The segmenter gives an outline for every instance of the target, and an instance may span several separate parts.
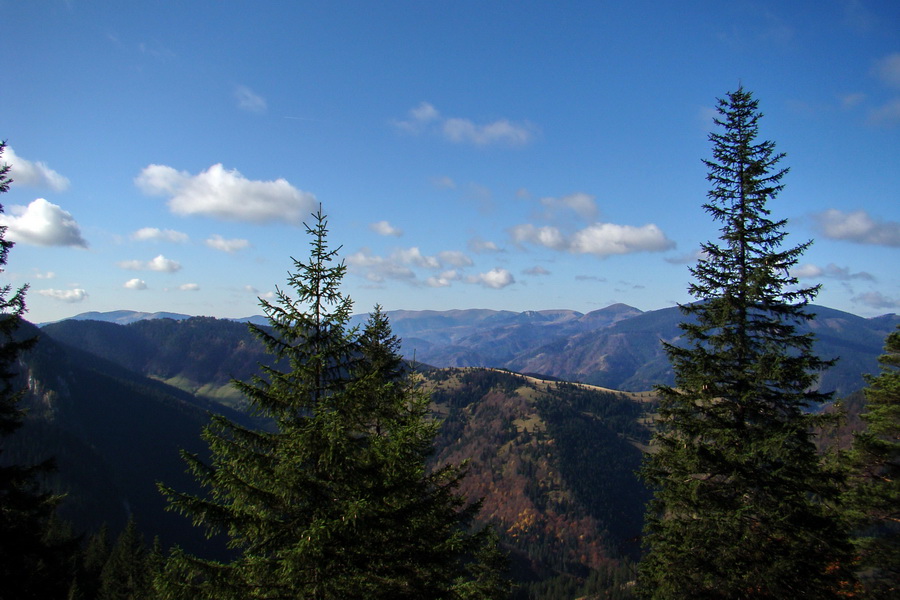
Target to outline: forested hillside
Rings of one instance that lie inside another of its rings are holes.
[[[27,325],[21,335],[39,335],[37,345],[23,356],[25,369],[21,375],[21,382],[30,384],[23,402],[27,415],[22,434],[10,437],[4,453],[5,460],[30,464],[53,456],[58,467],[47,483],[65,495],[59,515],[77,526],[78,531],[96,531],[104,522],[117,532],[131,516],[146,528],[149,539],[158,534],[168,545],[176,543],[195,548],[207,548],[209,544],[198,531],[184,527],[183,518],[164,512],[165,501],[155,488],[158,480],[176,481],[193,489],[194,483],[186,474],[180,450],[204,454],[205,448],[199,437],[200,429],[208,420],[209,411],[226,414],[243,422],[251,422],[244,415],[136,373],[92,354],[56,341]]]
[[[631,560],[636,558],[646,492],[634,474],[650,434],[644,423],[653,405],[651,394],[621,394],[558,381],[547,381],[491,369],[435,369],[422,372],[423,386],[431,395],[434,412],[442,421],[434,463],[470,464],[461,489],[470,498],[485,498],[478,522],[494,523],[512,557],[515,576],[535,598],[569,598],[576,590],[597,589],[631,578]],[[82,531],[95,531],[105,521],[116,533],[133,514],[146,539],[159,535],[166,546],[176,542],[190,548],[211,548],[195,528],[187,527],[183,518],[163,511],[164,500],[155,487],[158,480],[194,490],[177,451],[205,452],[198,435],[208,410],[230,411],[203,396],[208,376],[224,378],[225,368],[208,356],[231,362],[243,352],[255,359],[258,351],[247,349],[246,325],[205,319],[147,322],[123,326],[94,322],[69,322],[43,328],[38,346],[25,358],[32,390],[26,402],[29,414],[21,443],[10,448],[10,458],[29,459],[54,454],[60,465],[50,484],[67,494],[60,513]],[[54,339],[73,332],[88,348],[105,348],[107,355],[142,371],[152,364],[158,378],[187,380],[190,372],[197,394],[191,394]],[[234,335],[213,339],[220,330]],[[231,419],[245,419],[239,413],[229,412]]]
[[[628,559],[637,559],[646,491],[635,475],[641,460],[641,449],[649,439],[649,430],[643,423],[653,403],[650,394],[627,395],[564,382],[540,380],[514,373],[485,369],[439,369],[425,374],[434,405],[445,421],[438,437],[437,461],[470,461],[470,471],[462,486],[470,497],[484,497],[481,519],[494,523],[519,560],[520,577],[529,580],[584,578],[593,570],[627,568]]]
[[[165,382],[199,397],[233,405],[240,405],[243,399],[231,384],[232,379],[247,380],[258,372],[260,363],[268,363],[269,359],[260,343],[250,332],[246,324],[206,317],[194,317],[184,320],[160,319],[136,321],[126,326],[91,320],[69,320],[43,326],[42,331],[53,338],[114,362],[136,373]]]

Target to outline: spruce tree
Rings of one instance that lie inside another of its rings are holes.
[[[261,375],[248,382],[235,382],[258,414],[272,420],[273,428],[255,431],[217,416],[203,434],[213,455],[209,464],[188,454],[189,467],[210,493],[200,498],[163,487],[174,510],[179,510],[213,533],[225,533],[237,557],[229,563],[207,560],[174,551],[158,584],[166,598],[298,598],[321,599],[368,598],[455,598],[466,573],[466,562],[482,540],[466,530],[477,506],[468,504],[456,491],[462,472],[457,466],[426,470],[436,425],[429,419],[427,398],[418,391],[398,354],[398,343],[381,311],[377,309],[361,334],[349,326],[352,304],[339,288],[346,268],[327,244],[327,223],[320,210],[308,230],[311,253],[306,261],[293,259],[294,269],[287,278],[290,292],[277,289],[275,302],[261,301],[270,327],[253,327],[280,367],[263,367]]]
[[[857,531],[856,544],[859,558],[858,567],[865,597],[883,599],[896,598],[900,593],[900,328],[888,336],[885,343],[885,354],[880,357],[881,372],[878,376],[869,378],[865,394],[867,402],[862,418],[867,427],[855,436],[851,452],[852,484],[847,495],[850,518]]]
[[[811,436],[812,411],[830,396],[815,389],[817,377],[830,363],[813,354],[813,337],[798,328],[813,317],[807,306],[819,288],[801,287],[789,273],[810,243],[786,248],[785,220],[772,220],[766,204],[780,193],[786,169],[779,166],[784,154],[776,152],[774,142],[757,140],[760,113],[753,95],[741,88],[718,101],[717,132],[711,133],[712,159],[705,161],[711,186],[704,208],[720,226],[720,240],[702,245],[704,255],[690,271],[694,280],[688,289],[697,302],[681,307],[685,315],[682,342],[665,346],[676,377],[674,387],[660,386],[661,399],[653,450],[647,456],[641,473],[655,493],[648,507],[644,542],[647,551],[638,571],[642,596],[655,599],[700,598],[832,598],[838,596],[847,547],[847,535],[830,508],[838,492],[836,475],[823,466]]]
[[[50,527],[59,498],[41,489],[40,478],[54,468],[51,460],[33,465],[22,465],[9,462],[3,455],[7,440],[22,427],[24,416],[20,403],[26,391],[20,376],[20,356],[37,341],[21,334],[20,329],[26,309],[25,300],[27,285],[14,289],[8,284],[0,286],[0,598],[42,598],[63,596],[68,586],[68,558],[65,554],[71,545],[68,540],[49,540]],[[0,226],[0,272],[4,271],[13,242],[6,239],[6,226]],[[10,165],[0,162],[0,193],[8,191],[11,180],[8,176]],[[0,142],[0,160],[6,147],[6,142]]]
[[[118,537],[101,571],[98,600],[145,600],[153,597],[152,586],[148,565],[147,552],[143,537],[132,516],[128,521],[126,527]]]
[[[101,577],[104,567],[109,559],[111,551],[108,525],[104,522],[99,530],[89,536],[81,554],[81,567],[78,579],[78,589],[87,598],[96,598],[101,586]]]

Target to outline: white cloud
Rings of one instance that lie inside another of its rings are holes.
[[[177,288],[182,291],[200,291],[200,285],[196,283],[185,283],[187,284],[182,284]]]
[[[408,118],[405,120],[400,120],[394,121],[395,126],[408,132],[416,134],[420,132],[431,122],[439,118],[439,113],[434,106],[427,102],[423,102],[408,112]]]
[[[468,280],[470,283],[474,283],[494,289],[501,289],[515,283],[514,277],[508,270],[501,268],[494,268],[487,272],[477,274],[469,277]]]
[[[192,177],[187,171],[178,171],[171,167],[165,165],[151,164],[144,168],[141,172],[135,179],[135,183],[144,193],[154,195],[174,195],[182,188],[187,186],[190,182]]]
[[[799,279],[803,279],[816,278],[822,276],[824,271],[821,267],[813,264],[805,264],[799,266],[791,271],[791,275]]]
[[[250,285],[244,285],[244,291],[248,292],[259,298],[266,299],[271,299],[275,297],[275,293],[271,291],[265,292],[261,292],[256,288]]]
[[[449,287],[452,283],[452,282],[460,279],[460,274],[455,270],[443,271],[440,275],[428,277],[425,281],[425,284],[430,287],[438,288],[443,287]]]
[[[423,102],[408,112],[407,119],[394,121],[394,125],[404,131],[415,134],[430,130],[441,134],[445,139],[457,143],[470,143],[481,146],[495,144],[502,144],[514,146],[526,145],[534,139],[535,127],[528,123],[518,124],[502,118],[482,125],[465,118],[443,118],[435,107],[429,103]]]
[[[393,251],[390,258],[401,264],[412,265],[419,267],[433,269],[437,269],[441,268],[441,264],[437,257],[431,256],[423,255],[418,247],[412,247],[407,249],[400,249]]]
[[[403,235],[403,230],[393,226],[387,221],[378,221],[380,222],[373,223],[369,225],[369,229],[378,234],[384,236],[390,236],[399,237]]]
[[[57,275],[52,271],[42,272],[35,269],[34,276],[37,279],[54,279]]]
[[[430,276],[425,280],[425,284],[434,287],[442,287],[459,278],[458,272],[454,269],[446,269],[447,267],[467,267],[473,264],[472,260],[461,251],[443,251],[434,256],[424,255],[418,247],[395,249],[388,257],[375,255],[367,248],[363,248],[359,251],[346,257],[346,263],[352,272],[378,284],[387,280],[399,280],[414,284],[421,284],[413,268],[433,270],[445,269],[442,273],[438,276]]]
[[[563,249],[568,246],[568,242],[563,234],[557,227],[551,226],[536,227],[531,224],[523,224],[514,226],[509,230],[513,241],[519,244],[525,243],[529,243],[555,249]]]
[[[44,296],[68,303],[81,303],[88,295],[84,289],[78,288],[76,289],[63,290],[55,289],[48,289],[38,290],[38,293]]]
[[[178,262],[167,258],[161,254],[147,262],[136,260],[123,261],[118,263],[118,267],[128,270],[147,270],[172,273],[176,272],[183,267]]]
[[[222,252],[231,253],[248,248],[250,244],[249,240],[239,238],[231,239],[224,239],[221,235],[215,234],[205,241],[206,245],[211,248]]]
[[[900,308],[900,300],[888,297],[877,291],[873,291],[855,296],[850,300],[876,309],[893,309]]]
[[[892,247],[900,247],[900,222],[892,221],[881,222],[873,218],[863,210],[847,213],[834,209],[831,209],[813,216],[822,234],[829,239],[844,240],[862,244],[878,245]]]
[[[249,180],[236,170],[225,170],[222,164],[216,164],[195,176],[168,166],[153,164],[145,168],[135,179],[136,185],[146,194],[169,196],[168,205],[171,211],[180,215],[203,215],[225,220],[259,223],[286,222],[298,225],[315,209],[317,202],[314,195],[295,188],[285,179],[270,181]]]
[[[166,258],[161,254],[156,257],[147,263],[147,268],[153,271],[173,273],[181,269],[181,265],[177,262]]]
[[[876,63],[874,70],[875,74],[888,86],[900,88],[900,52],[895,52],[883,58]]]
[[[410,116],[413,121],[421,123],[426,123],[434,120],[438,118],[439,114],[436,108],[428,102],[423,102],[417,107],[410,110]]]
[[[254,92],[249,88],[245,86],[236,86],[234,94],[239,108],[246,111],[258,114],[266,113],[267,105],[266,100]]]
[[[501,250],[497,245],[497,244],[491,241],[485,240],[479,237],[476,237],[469,240],[468,245],[469,250],[477,254],[488,253],[501,252]]]
[[[442,265],[449,265],[455,267],[465,267],[473,265],[473,261],[461,251],[443,251],[438,253],[438,259]]]
[[[33,162],[18,156],[12,148],[7,145],[0,159],[0,163],[8,164],[10,168],[8,175],[13,181],[13,183],[28,186],[49,188],[58,192],[64,191],[69,188],[70,183],[68,179],[47,166],[44,162]]]
[[[136,260],[130,260],[126,261],[121,261],[117,263],[120,268],[128,270],[142,270],[146,269],[146,263],[142,261]]]
[[[565,250],[577,254],[593,254],[600,257],[641,252],[651,252],[668,250],[675,246],[656,225],[650,224],[639,227],[606,223],[596,223],[567,236],[555,226],[537,227],[531,224],[517,225],[510,229],[510,234],[514,242],[519,244],[528,243],[558,250]]]
[[[596,216],[598,211],[594,196],[583,192],[578,192],[558,198],[550,197],[542,198],[540,201],[543,205],[552,211],[565,208],[573,211],[581,217],[587,220],[593,220]]]
[[[704,250],[701,248],[688,253],[672,257],[668,257],[663,260],[671,264],[690,264],[695,263],[700,260],[704,259],[708,256]]]
[[[848,280],[859,280],[874,281],[875,277],[869,273],[863,271],[855,273],[851,273],[849,267],[840,267],[831,262],[830,264],[823,268],[813,264],[807,264],[801,265],[791,271],[791,275],[799,279],[804,279],[824,277],[847,281]]]
[[[449,140],[457,143],[466,142],[481,146],[499,143],[514,146],[520,146],[528,144],[534,138],[534,128],[528,124],[521,125],[512,123],[507,120],[503,119],[482,125],[478,125],[467,119],[453,118],[445,121],[443,125],[444,136]]]
[[[642,252],[652,252],[668,250],[674,248],[675,244],[654,224],[650,224],[639,227],[606,223],[597,223],[575,233],[571,241],[571,251],[575,253],[583,253],[604,256]]]
[[[0,215],[0,225],[8,227],[7,231],[9,239],[29,244],[43,246],[70,246],[88,248],[88,243],[82,236],[79,225],[71,214],[60,207],[42,198],[37,198],[26,207],[16,206],[9,207],[12,215]]]
[[[370,281],[379,283],[388,279],[413,281],[417,277],[412,270],[395,260],[371,254],[370,249],[364,248],[359,251],[346,257],[345,261],[351,271],[361,275]]]
[[[138,230],[131,234],[131,239],[139,241],[165,241],[179,243],[188,242],[189,236],[185,233],[169,229],[162,230],[157,228],[150,227],[146,227]]]
[[[147,285],[145,281],[138,278],[133,278],[124,283],[124,287],[128,289],[135,290],[147,290]]]
[[[523,273],[529,275],[548,275],[552,272],[538,265],[524,270]]]

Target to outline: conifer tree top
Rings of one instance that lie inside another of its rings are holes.
[[[704,208],[720,226],[720,239],[702,244],[704,255],[691,270],[690,293],[699,301],[684,307],[683,338],[676,343],[664,344],[675,374],[675,387],[659,386],[661,398],[653,451],[646,457],[642,475],[655,492],[647,513],[645,545],[648,551],[640,566],[640,586],[644,596],[651,599],[839,598],[849,542],[842,522],[828,508],[839,493],[836,476],[821,463],[811,436],[813,417],[806,409],[830,397],[814,389],[819,372],[831,363],[813,353],[813,336],[798,331],[799,324],[812,317],[804,309],[818,288],[800,288],[790,272],[809,243],[785,248],[787,220],[771,220],[769,204],[782,190],[786,169],[778,165],[784,157],[771,141],[757,141],[761,112],[751,94],[741,88],[718,102],[717,131],[711,134],[712,158],[705,161],[710,187]]]

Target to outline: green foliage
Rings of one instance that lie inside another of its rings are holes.
[[[560,473],[573,491],[575,498],[584,505],[590,515],[603,523],[608,535],[607,544],[619,554],[636,556],[639,552],[636,540],[643,521],[642,507],[648,498],[647,490],[634,475],[641,463],[642,452],[626,439],[626,432],[643,438],[647,434],[636,424],[641,411],[638,405],[612,393],[591,393],[566,384],[538,402],[539,413],[547,426],[547,433],[555,442]]]
[[[635,578],[635,565],[627,559],[617,563],[612,562],[593,570],[586,577],[574,577],[570,575],[563,575],[538,583],[525,586],[514,595],[514,600],[630,600],[636,597],[634,588]]]
[[[881,372],[878,376],[869,378],[869,385],[865,391],[866,405],[862,418],[866,425],[865,429],[856,435],[850,455],[850,463],[853,472],[852,485],[847,495],[849,509],[848,514],[858,533],[855,540],[859,556],[858,567],[865,597],[882,599],[895,598],[900,592],[900,328],[886,337],[885,354],[880,358]]]
[[[77,598],[85,600],[149,600],[157,598],[153,583],[155,576],[161,571],[164,560],[158,538],[154,540],[153,548],[148,549],[134,519],[130,518],[112,546],[109,537],[109,528],[104,524],[93,535],[89,536],[81,549],[73,553],[74,572],[67,596],[70,600]]]
[[[380,309],[375,311],[362,333],[349,328],[351,302],[338,289],[346,269],[327,246],[327,223],[320,211],[307,231],[311,238],[309,260],[296,260],[287,281],[291,292],[277,289],[275,303],[261,301],[271,327],[251,327],[273,356],[275,366],[261,366],[262,373],[249,382],[235,382],[258,415],[272,420],[274,428],[258,431],[217,416],[203,434],[213,456],[209,465],[194,455],[185,455],[192,473],[209,491],[204,498],[161,487],[173,507],[213,534],[224,533],[236,557],[228,563],[208,560],[174,551],[159,582],[164,598],[457,598],[474,578],[465,571],[469,558],[483,546],[483,535],[468,534],[468,526],[479,505],[467,503],[456,491],[464,471],[450,465],[427,470],[424,462],[432,450],[436,425],[428,417],[428,399],[414,385],[397,353],[398,343]],[[468,597],[498,598],[489,590]]]
[[[149,571],[148,555],[143,537],[138,530],[134,520],[130,519],[114,545],[101,571],[98,600],[140,600],[152,598],[152,575]]]
[[[94,534],[89,537],[81,553],[80,560],[80,569],[76,583],[79,591],[79,595],[85,598],[95,598],[99,593],[101,582],[101,577],[104,567],[109,559],[111,552],[108,526],[104,523]]]
[[[782,190],[781,180],[788,170],[777,166],[783,157],[770,141],[756,142],[760,115],[757,101],[741,88],[718,103],[720,133],[710,134],[714,158],[705,162],[711,187],[705,209],[721,226],[720,242],[703,244],[704,256],[691,271],[694,278],[689,289],[698,302],[682,308],[689,319],[682,324],[686,345],[665,345],[675,372],[675,387],[662,387],[655,450],[648,455],[642,473],[656,494],[648,507],[645,544],[648,551],[640,567],[640,586],[646,598],[831,598],[839,595],[847,553],[846,533],[830,509],[838,492],[837,477],[820,462],[810,431],[816,418],[808,411],[829,397],[815,390],[816,377],[830,364],[812,353],[813,335],[800,333],[797,327],[812,316],[804,309],[818,288],[801,288],[789,274],[808,244],[784,248],[786,220],[771,220],[766,204]]]

